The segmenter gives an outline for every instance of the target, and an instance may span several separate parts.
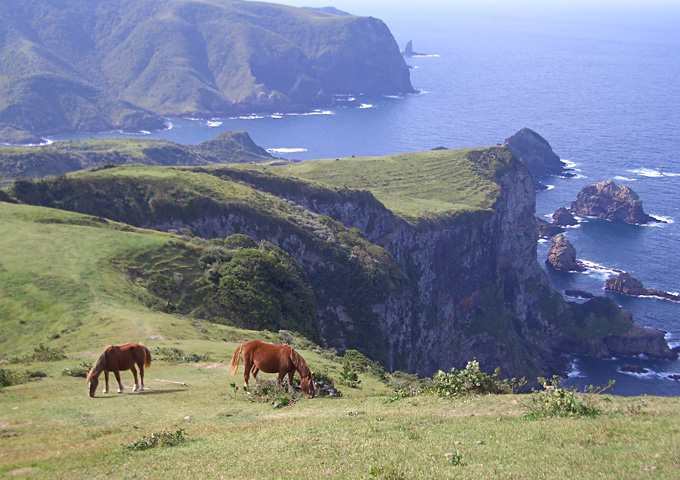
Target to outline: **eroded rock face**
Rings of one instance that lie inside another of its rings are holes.
[[[649,289],[644,287],[641,281],[633,277],[627,272],[622,272],[617,277],[607,279],[605,283],[605,290],[626,295],[637,296],[651,296],[668,299],[668,300],[680,302],[680,295],[675,294],[655,289]]]
[[[577,215],[591,216],[607,220],[632,224],[644,224],[659,221],[643,211],[642,203],[637,194],[629,187],[624,185],[620,186],[610,180],[591,185],[584,186],[571,206],[571,212]]]
[[[551,245],[546,262],[554,268],[558,270],[577,272],[581,272],[586,269],[576,259],[576,251],[572,244],[568,241],[564,235],[561,234],[556,236],[552,240]]]
[[[564,228],[537,217],[536,219],[537,223],[537,227],[539,236],[545,238],[551,238],[558,234],[565,232]]]
[[[505,143],[511,150],[527,167],[532,175],[561,175],[565,174],[565,165],[553,151],[549,143],[541,136],[529,128],[524,128],[505,140]]]
[[[572,226],[578,224],[578,222],[567,208],[563,207],[559,207],[553,214],[552,218],[555,225],[562,226]]]

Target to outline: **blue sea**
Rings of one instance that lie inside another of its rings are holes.
[[[604,281],[617,270],[628,271],[648,288],[680,293],[680,42],[680,7],[673,2],[482,2],[421,2],[338,0],[332,5],[346,11],[383,19],[402,48],[412,39],[414,51],[424,54],[407,59],[417,94],[383,97],[357,96],[341,98],[335,107],[306,114],[255,116],[206,120],[171,118],[171,128],[148,136],[195,144],[226,130],[246,130],[256,142],[279,156],[298,160],[390,154],[431,149],[440,146],[451,148],[495,145],[526,126],[547,139],[556,153],[573,167],[575,178],[542,177],[549,190],[537,193],[537,216],[548,218],[557,207],[569,206],[582,186],[610,179],[633,188],[640,195],[646,212],[667,222],[648,226],[621,225],[587,218],[565,233],[577,250],[577,257],[593,267],[583,274],[547,272],[556,290],[579,289],[610,297],[633,314],[636,323],[664,330],[671,346],[680,345],[680,304],[652,298],[634,298],[603,292]],[[680,361],[659,361],[640,357],[599,360],[574,357],[568,385],[606,385],[611,378],[616,381],[612,394],[680,396],[680,382],[667,378],[671,374],[680,374]],[[623,364],[643,366],[649,373],[634,375],[620,372]],[[328,1],[289,1],[296,6],[328,6]],[[549,245],[546,241],[538,245],[538,261],[543,266]],[[73,134],[52,139],[81,138]]]

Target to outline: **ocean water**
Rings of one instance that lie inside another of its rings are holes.
[[[401,48],[412,38],[414,50],[425,55],[407,59],[417,94],[387,97],[356,96],[341,99],[335,107],[302,115],[274,115],[204,120],[169,118],[172,128],[148,136],[195,144],[226,130],[246,130],[256,142],[278,156],[300,160],[400,153],[442,146],[452,148],[494,145],[527,126],[548,140],[556,153],[573,165],[576,178],[541,178],[551,189],[537,193],[537,216],[549,216],[558,206],[569,206],[582,186],[610,179],[633,188],[640,195],[646,212],[668,222],[651,226],[632,226],[588,219],[565,233],[577,250],[577,257],[595,267],[580,275],[546,270],[556,290],[577,289],[608,296],[633,313],[636,323],[664,330],[671,346],[680,345],[680,304],[652,298],[633,298],[603,292],[604,280],[616,270],[626,270],[650,288],[680,293],[680,28],[680,8],[673,2],[528,2],[442,3],[431,0],[420,2],[338,0],[332,5],[353,13],[378,17],[388,24]],[[680,395],[680,382],[667,377],[680,372],[680,361],[660,361],[637,357],[600,360],[574,357],[569,385],[604,385],[611,379],[617,381],[612,393],[623,395]],[[637,376],[620,372],[623,364],[640,365],[649,373]],[[544,264],[549,244],[544,242],[538,246],[538,262]],[[302,0],[296,6],[326,6],[328,1]],[[84,136],[57,136],[53,140]],[[115,133],[92,136],[120,136]]]

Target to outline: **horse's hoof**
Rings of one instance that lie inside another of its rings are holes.
[[[123,390],[121,389],[117,391],[118,394],[122,394],[123,392]]]
[[[145,391],[145,389],[143,385],[141,388],[140,386],[140,391]]]
[[[108,390],[107,389],[103,389],[102,392],[103,394],[107,394],[108,392]]]
[[[134,386],[132,390],[134,392],[136,392],[138,390],[137,386]]]

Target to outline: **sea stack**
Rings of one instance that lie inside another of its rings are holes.
[[[536,132],[528,128],[524,128],[505,140],[505,143],[510,149],[527,167],[533,176],[548,175],[565,175],[565,163],[561,161],[558,155],[554,153],[549,143]]]
[[[586,270],[576,259],[576,251],[572,244],[568,241],[564,235],[560,234],[553,237],[546,262],[547,263],[557,270],[560,270],[574,272],[581,272]]]
[[[632,188],[624,185],[619,186],[611,179],[597,184],[584,186],[571,205],[571,212],[577,215],[590,216],[612,221],[633,224],[644,224],[660,221],[643,212],[642,202]]]

